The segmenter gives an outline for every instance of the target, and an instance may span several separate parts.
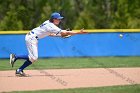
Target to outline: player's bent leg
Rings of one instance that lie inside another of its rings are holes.
[[[29,56],[28,54],[28,58],[24,63],[19,69],[17,69],[15,74],[18,76],[21,75],[19,76],[24,76],[25,74],[23,71],[24,69],[33,63],[38,59],[38,44],[37,46],[38,42],[37,39],[31,36],[31,37],[27,35],[26,36],[26,40],[25,38],[26,42],[26,45],[28,50]]]
[[[28,55],[20,55],[10,54],[10,63],[13,68],[15,62],[17,61],[15,60],[22,59],[29,60],[29,59]]]

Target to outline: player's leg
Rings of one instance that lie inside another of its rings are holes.
[[[15,76],[26,76],[26,75],[23,71],[25,68],[32,64],[33,63],[29,60],[26,60],[21,67],[17,69],[15,74],[17,75]]]
[[[15,55],[15,59],[17,60],[18,59],[25,59],[25,60],[29,59],[28,55]]]
[[[34,39],[28,39],[27,37],[26,45],[29,53],[28,58],[23,64],[21,67],[16,70],[16,75],[24,76],[25,74],[23,71],[23,70],[34,62],[38,59],[38,41],[37,40],[33,38]]]
[[[10,54],[10,63],[12,66],[13,67],[15,62],[17,61],[15,60],[22,59],[29,60],[29,59],[28,55],[20,55]],[[29,35],[26,35],[25,40],[29,42],[31,42],[30,45],[31,43],[32,45],[32,41],[30,39],[31,37],[27,36]]]
[[[15,60],[22,59],[28,60],[29,59],[28,55],[20,55],[10,54],[10,63],[12,66],[13,67],[15,62],[17,61]]]

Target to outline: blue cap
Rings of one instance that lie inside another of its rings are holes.
[[[65,17],[62,17],[59,13],[55,12],[51,14],[51,18],[56,19],[63,19]]]

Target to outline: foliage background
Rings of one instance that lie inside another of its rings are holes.
[[[60,27],[64,29],[68,28],[75,29],[79,29],[83,28],[88,29],[92,29],[115,28],[119,29],[119,28],[123,29],[130,28],[140,28],[140,0],[0,0],[0,30],[30,30],[39,25],[46,20],[48,20],[52,12],[59,12],[65,17],[60,26]]]

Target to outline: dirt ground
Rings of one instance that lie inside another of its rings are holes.
[[[29,76],[27,77],[16,77],[15,75],[15,71],[0,71],[0,92],[20,91],[34,90],[38,90],[57,89],[63,89],[72,88],[91,87],[112,86],[119,85],[138,84],[140,84],[140,68],[88,68],[86,69],[61,69],[43,70],[25,70],[28,75],[29,73]]]

